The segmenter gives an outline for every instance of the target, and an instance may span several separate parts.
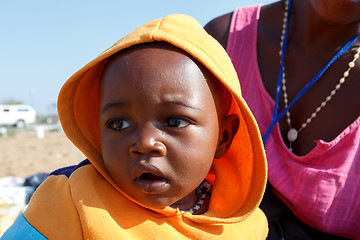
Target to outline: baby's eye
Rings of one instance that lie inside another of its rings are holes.
[[[107,127],[115,131],[119,131],[127,128],[130,127],[130,123],[124,120],[112,120],[108,122]]]
[[[184,127],[188,125],[189,123],[189,121],[179,118],[173,117],[172,118],[168,118],[166,121],[167,126],[170,127]]]

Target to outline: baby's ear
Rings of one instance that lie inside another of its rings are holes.
[[[219,139],[217,149],[215,154],[215,158],[218,159],[222,157],[228,150],[239,128],[239,123],[240,123],[238,115],[233,114],[226,116],[223,120],[219,134]]]

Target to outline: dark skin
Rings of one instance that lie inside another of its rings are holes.
[[[229,148],[238,128],[239,120],[237,115],[228,115],[231,101],[231,95],[211,73],[195,59],[176,47],[163,42],[152,43],[137,45],[122,51],[109,59],[103,72],[100,90],[100,103],[99,126],[104,164],[111,177],[124,192],[146,206],[154,208],[163,208],[169,206],[184,211],[195,205],[198,197],[195,192],[196,187],[204,180],[210,169],[214,158],[221,158]],[[201,214],[206,211],[209,203],[209,196],[201,207],[195,214]]]
[[[285,68],[288,98],[290,102],[296,95],[328,62],[344,44],[360,32],[360,1],[340,0],[294,0],[291,16],[289,38],[285,58]],[[338,135],[358,118],[360,114],[360,64],[358,59],[355,66],[351,71],[349,76],[333,98],[309,125],[299,133],[299,137],[293,144],[293,150],[294,154],[301,156],[310,152],[316,145],[315,141],[320,139],[329,142],[335,139]],[[284,7],[280,1],[261,7],[258,29],[257,49],[258,53],[258,63],[264,86],[271,97],[275,100],[276,92],[276,85],[280,59],[279,53]],[[348,67],[348,63],[352,60],[360,40],[358,39],[351,49],[344,54],[332,65],[312,88],[290,109],[292,125],[295,129],[299,129],[306,120],[326,98],[334,88]],[[232,13],[228,13],[213,20],[206,25],[205,29],[212,35],[226,48],[227,40]],[[284,116],[279,123],[284,142],[288,146],[287,134],[289,127]],[[284,108],[282,92],[280,96],[280,110]]]

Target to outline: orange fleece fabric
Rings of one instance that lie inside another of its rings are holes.
[[[51,175],[35,192],[24,215],[27,221],[48,239],[265,239],[268,229],[266,217],[258,207],[264,192],[267,176],[266,159],[259,131],[253,116],[241,95],[239,81],[230,59],[219,43],[208,34],[196,20],[186,15],[170,15],[164,18],[152,21],[138,28],[120,40],[73,75],[62,87],[58,100],[58,111],[62,126],[67,136],[87,157],[91,163],[74,170],[70,176],[60,175]],[[133,45],[156,41],[165,41],[187,52],[201,63],[226,87],[233,97],[233,101],[230,113],[239,115],[240,127],[227,153],[221,159],[214,159],[212,168],[207,177],[213,185],[209,208],[204,214],[196,215],[167,207],[163,209],[151,209],[141,204],[123,192],[110,177],[104,165],[102,158],[98,123],[99,119],[99,83],[104,65],[108,57]]]

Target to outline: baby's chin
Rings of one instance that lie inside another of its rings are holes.
[[[146,193],[141,190],[140,189],[136,196],[134,196],[134,199],[147,208],[153,209],[157,209],[161,210],[167,208],[173,209],[177,209],[177,208],[182,211],[184,211],[192,207],[196,204],[196,196],[189,198],[189,194],[185,197],[173,196],[169,196],[166,192],[162,194],[161,193],[157,194],[151,193]]]
[[[146,197],[146,199],[136,200],[140,203],[147,208],[152,209],[156,209],[160,210],[167,209],[177,209],[178,207],[175,203],[179,200],[175,198],[160,197],[160,196],[157,197],[153,195],[150,196]],[[178,208],[181,210],[183,209]]]

